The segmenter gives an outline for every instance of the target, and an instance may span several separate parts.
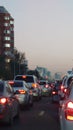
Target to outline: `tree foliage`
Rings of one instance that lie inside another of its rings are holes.
[[[25,66],[23,65],[25,64],[23,64],[26,59],[25,57],[25,53],[19,52],[15,47],[13,57],[10,58],[10,62],[7,63],[5,58],[7,57],[5,55],[1,55],[0,58],[0,78],[7,80],[9,79],[10,81],[10,79],[14,79],[14,75],[16,75],[20,73],[20,68],[22,68],[22,73],[23,71]]]

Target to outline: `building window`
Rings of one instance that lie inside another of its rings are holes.
[[[10,34],[10,30],[7,30],[7,34]]]
[[[9,36],[5,36],[4,39],[4,40],[8,40],[9,42],[10,38]]]
[[[9,29],[12,31],[14,31],[14,28],[12,27]]]
[[[3,46],[10,48],[10,44],[8,43],[7,43]]]
[[[9,17],[7,16],[4,17],[5,20],[9,20]]]
[[[3,23],[5,24],[3,25],[7,27],[9,24],[7,23]]]
[[[14,24],[14,20],[13,22],[11,19],[10,24]]]
[[[10,30],[4,30],[4,33],[9,34],[10,34]]]
[[[10,55],[12,53],[9,51],[5,51],[4,54],[6,55]]]

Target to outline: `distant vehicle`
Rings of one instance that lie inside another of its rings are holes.
[[[52,102],[58,102],[58,104],[60,100],[60,96],[59,93],[61,85],[60,81],[56,81],[52,90],[52,95],[51,93],[52,98]]]
[[[24,108],[26,106],[27,106],[31,105],[32,107],[33,103],[33,96],[31,91],[30,91],[28,86],[26,82],[24,81],[19,80],[15,80],[13,81],[9,81],[9,83],[12,87],[14,90],[15,95],[19,101],[21,107]]]
[[[65,93],[65,98],[64,96],[63,100],[60,101],[59,114],[60,124],[60,128],[61,126],[60,130],[73,130],[73,77],[72,80],[71,79],[67,87],[67,93]]]
[[[15,96],[13,90],[13,88],[9,85],[7,81],[0,81],[0,122],[3,122],[8,124],[11,125],[13,124],[13,120],[15,116],[19,117],[19,110],[20,112],[19,106],[19,102]]]
[[[47,80],[40,80],[39,83],[41,87],[42,92],[42,96],[50,96],[51,92],[51,87],[49,85]]]
[[[42,96],[41,91],[40,85],[39,85],[37,77],[33,75],[16,75],[14,79],[15,80],[22,80],[26,82],[29,86],[30,90],[32,90],[33,95],[34,99],[35,99],[39,100],[41,97]]]

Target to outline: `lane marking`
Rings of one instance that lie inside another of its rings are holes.
[[[45,114],[45,111],[42,111],[37,115],[42,116]]]

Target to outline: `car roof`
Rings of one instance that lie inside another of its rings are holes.
[[[13,78],[16,78],[18,76],[28,76],[31,77],[29,76],[33,77],[37,77],[34,75],[30,75],[25,74],[21,75],[17,75]]]
[[[68,83],[69,79],[73,77],[73,74],[68,74],[68,75],[64,77],[62,84],[66,86],[64,87],[68,87]]]

